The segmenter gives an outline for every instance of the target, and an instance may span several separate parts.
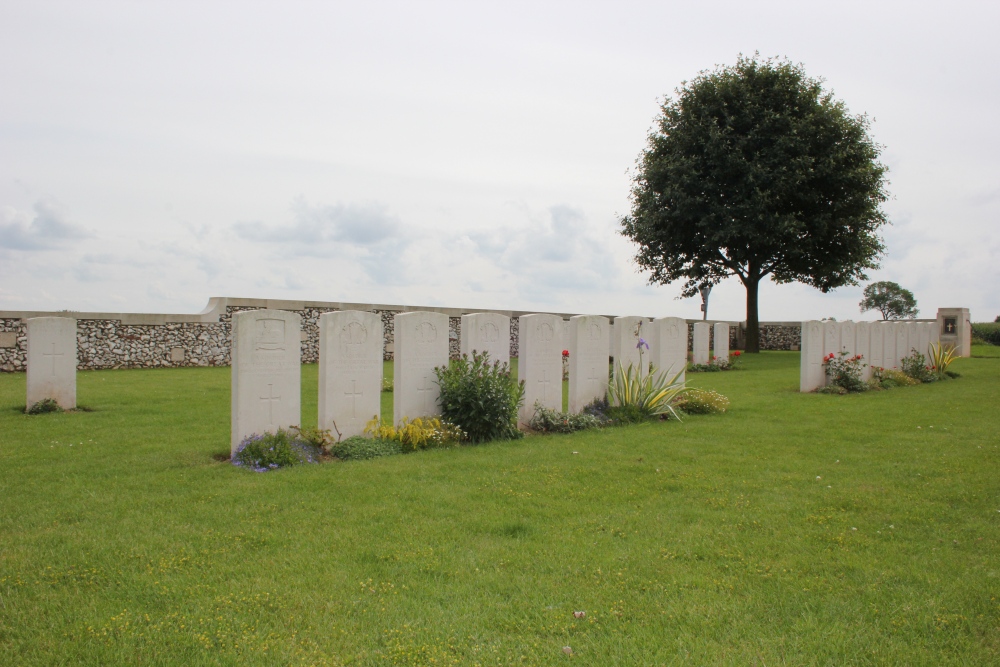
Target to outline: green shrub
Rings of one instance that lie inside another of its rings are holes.
[[[450,362],[448,366],[436,368],[435,372],[440,388],[440,401],[442,417],[460,427],[466,434],[469,441],[477,443],[501,439],[515,439],[523,436],[517,427],[517,413],[524,400],[524,383],[513,379],[508,364],[497,361],[490,363],[488,353],[473,352],[471,362],[467,355]]]
[[[55,399],[49,398],[45,398],[26,408],[25,413],[31,415],[36,415],[61,411],[61,408]]]
[[[996,322],[990,323],[971,323],[972,337],[984,343],[994,345],[1000,345],[1000,318]]]
[[[674,407],[688,414],[722,414],[729,408],[729,399],[723,395],[711,390],[691,388],[675,399],[673,403]]]
[[[869,388],[862,378],[862,370],[865,366],[862,355],[850,355],[845,351],[841,351],[838,356],[832,352],[823,359],[826,375],[830,380],[830,384],[842,388],[848,392],[863,392]]]
[[[901,360],[901,369],[904,374],[921,383],[927,383],[935,381],[940,378],[927,362],[926,357],[914,348],[909,355]]]
[[[338,459],[347,460],[362,460],[399,454],[403,453],[403,448],[399,441],[376,438],[367,438],[360,436],[352,436],[332,445],[330,453]]]
[[[305,442],[325,454],[329,454],[333,445],[336,441],[332,436],[330,430],[315,428],[302,428],[298,426],[291,426],[289,430],[293,438]]]
[[[544,433],[568,433],[600,427],[603,423],[601,419],[593,414],[581,413],[577,414],[560,412],[543,406],[536,402],[534,414],[529,422],[529,426],[532,430]]]
[[[296,438],[288,431],[280,429],[275,433],[254,434],[247,437],[241,442],[232,458],[232,463],[237,466],[246,468],[259,472],[263,472],[300,463],[318,463],[320,453],[316,447],[302,440]]]

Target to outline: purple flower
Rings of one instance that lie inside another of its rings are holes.
[[[636,346],[638,350],[639,349],[641,349],[644,345],[647,350],[649,349],[649,345],[648,344],[644,339],[640,337]]]

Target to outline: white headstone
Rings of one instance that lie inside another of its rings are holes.
[[[264,309],[234,313],[232,317],[231,388],[231,448],[232,454],[244,438],[251,435],[272,432],[301,424],[301,360],[300,315],[287,311]]]
[[[362,434],[366,423],[374,417],[380,416],[383,361],[383,326],[381,316],[375,313],[348,310],[321,314],[319,321],[319,370],[318,423],[320,429],[326,429],[345,438]]]
[[[393,392],[394,420],[397,425],[405,417],[412,419],[440,414],[439,398],[440,390],[434,371],[434,367],[445,367],[449,362],[449,325],[448,316],[442,313],[417,311],[394,315],[394,388]]]
[[[867,322],[858,322],[855,327],[855,353],[861,355],[862,371],[862,379],[866,381],[871,377],[871,331],[872,325]]]
[[[710,325],[706,322],[696,322],[693,326],[692,357],[693,364],[708,364],[710,360],[710,347],[709,343],[710,335]]]
[[[669,377],[679,372],[678,382],[684,382],[687,363],[687,347],[688,343],[687,324],[683,318],[671,317],[655,319],[652,324],[653,332],[651,344],[651,362],[658,372],[665,372]]]
[[[839,358],[839,354],[842,349],[840,337],[841,328],[839,323],[835,321],[827,321],[823,323],[824,334],[823,355],[825,357],[832,353],[834,354],[835,358]]]
[[[460,354],[468,355],[471,360],[473,351],[488,353],[490,362],[499,360],[502,364],[510,362],[510,317],[497,313],[485,312],[462,315],[461,320],[460,343]]]
[[[888,369],[898,368],[898,360],[896,354],[896,340],[895,323],[887,322],[880,322],[877,326],[881,327],[883,343],[882,367]]]
[[[610,330],[612,338],[612,348],[611,355],[614,359],[615,372],[617,372],[619,365],[623,368],[627,369],[630,363],[637,369],[640,364],[640,356],[644,367],[642,370],[643,374],[647,374],[651,356],[648,350],[643,347],[641,356],[638,346],[638,339],[642,338],[645,342],[651,335],[651,327],[647,318],[631,316],[615,318]]]
[[[927,323],[916,323],[915,327],[917,331],[917,350],[927,358],[929,359],[930,335],[930,329],[927,325]]]
[[[802,323],[800,362],[800,392],[810,392],[825,386],[825,372],[823,364],[824,340],[824,323],[815,320]]]
[[[548,314],[530,314],[519,317],[518,342],[518,378],[524,381],[525,391],[525,399],[519,414],[519,422],[524,425],[529,422],[534,412],[536,402],[545,407],[557,411],[562,411],[562,379],[563,321],[559,316]]]
[[[729,355],[730,327],[729,323],[718,322],[713,325],[713,356],[715,356],[718,363],[724,363],[728,362]]]
[[[578,315],[569,319],[569,337],[567,347],[569,351],[569,385],[568,408],[571,413],[579,413],[588,404],[597,399],[603,399],[607,392],[609,377],[609,320],[604,316]]]
[[[910,354],[907,324],[902,322],[895,322],[893,325],[895,336],[896,358],[894,366],[901,369],[902,367],[902,360],[906,358]]]
[[[841,350],[845,352],[850,356],[856,355],[856,338],[855,334],[856,328],[856,324],[852,321],[848,320],[840,323],[840,342]]]
[[[885,330],[884,326],[878,322],[873,322],[869,324],[870,352],[870,357],[869,364],[871,368],[880,368],[885,366],[884,359],[884,343],[883,338]]]
[[[77,319],[62,317],[39,317],[26,319],[27,347],[26,405],[29,408],[44,399],[54,399],[62,409],[76,409]]]

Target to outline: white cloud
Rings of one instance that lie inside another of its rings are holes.
[[[0,247],[16,250],[28,251],[47,250],[59,247],[67,241],[92,238],[93,234],[79,226],[68,222],[62,210],[51,200],[39,200],[34,205],[34,216],[10,206],[4,206],[0,211]]]

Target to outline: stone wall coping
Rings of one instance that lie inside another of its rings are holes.
[[[204,309],[198,313],[186,314],[124,313],[69,311],[0,311],[0,319],[18,319],[23,320],[36,317],[69,317],[81,320],[118,320],[124,325],[163,325],[169,323],[217,323],[229,308],[264,308],[293,311],[299,311],[311,308],[321,309],[406,312],[425,311],[442,313],[452,317],[481,312],[494,312],[513,318],[529,314],[553,314],[566,319],[578,314],[532,310],[513,310],[363,303],[224,297],[212,297]],[[745,325],[743,321],[709,319],[705,320],[684,318],[689,324],[702,321],[712,324],[721,322],[736,326]],[[761,321],[761,326],[801,326],[801,321]],[[916,319],[912,320],[898,320],[905,322],[933,322],[937,319]],[[603,315],[613,320],[615,315]]]

